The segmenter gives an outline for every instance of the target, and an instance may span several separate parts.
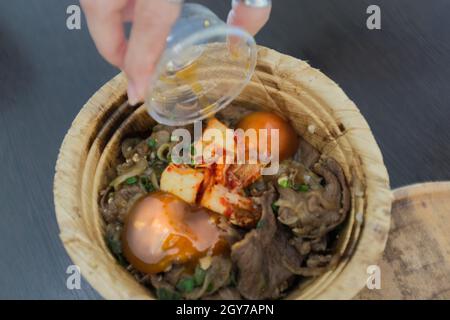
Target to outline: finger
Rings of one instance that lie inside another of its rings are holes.
[[[105,0],[82,0],[80,1],[86,16],[89,30],[99,52],[108,62],[120,68],[122,67],[126,48],[126,40],[124,32],[123,23],[122,10],[127,4],[128,0],[117,0],[113,1]]]
[[[180,5],[166,0],[137,0],[134,13],[134,20],[127,51],[125,58],[124,70],[128,77],[128,98],[130,103],[133,104],[143,100],[153,71],[165,47],[166,39],[170,32],[172,26],[179,14],[181,7]]]
[[[134,12],[135,8],[136,0],[128,0],[128,2],[126,6],[123,11],[123,19],[125,22],[129,22],[133,20],[134,16]]]
[[[227,23],[244,29],[252,35],[255,35],[267,22],[269,18],[271,10],[271,6],[265,7],[253,7],[247,6],[243,3],[238,1],[233,1],[232,9],[229,13],[227,20]]]

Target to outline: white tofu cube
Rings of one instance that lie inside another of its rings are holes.
[[[163,191],[168,192],[177,196],[183,200],[191,204],[195,204],[198,191],[204,179],[204,175],[202,170],[170,164],[163,172],[161,176],[160,185],[160,189]]]
[[[253,210],[251,199],[245,197],[236,193],[230,192],[226,187],[222,185],[217,184],[212,186],[204,192],[203,196],[201,200],[201,206],[205,207],[217,213],[227,216],[231,216],[233,213],[233,208],[238,208],[246,210]]]
[[[200,205],[214,212],[224,215],[229,205],[226,199],[226,195],[229,189],[221,185],[213,185],[212,187],[207,189],[204,193],[201,200]]]

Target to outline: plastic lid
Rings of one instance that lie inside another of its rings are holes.
[[[146,102],[150,115],[158,122],[169,125],[182,125],[206,118],[225,107],[238,96],[249,81],[254,71],[257,53],[257,48],[253,37],[241,29],[229,26],[223,23],[212,23],[208,19],[199,21],[197,16],[194,22],[203,24],[202,28],[191,33],[185,37],[186,32],[172,35],[168,38],[168,45],[157,67]],[[186,28],[192,27],[192,21],[185,22]]]

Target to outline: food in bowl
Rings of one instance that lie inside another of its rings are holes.
[[[244,164],[208,164],[201,160],[182,165],[172,158],[172,149],[179,143],[173,139],[173,133],[177,128],[156,124],[145,138],[140,136],[126,138],[121,144],[120,161],[110,179],[108,187],[101,192],[99,203],[106,227],[105,236],[110,250],[121,264],[160,299],[280,299],[300,282],[320,275],[338,262],[339,256],[335,249],[340,230],[350,210],[350,192],[343,170],[333,158],[324,157],[311,145],[299,136],[287,121],[275,113],[257,111],[231,106],[205,122],[203,136],[209,129],[239,128],[244,129],[279,129],[280,168],[275,175],[261,175],[262,163]],[[195,160],[196,145],[193,144],[191,152]],[[185,129],[192,130],[188,125]]]

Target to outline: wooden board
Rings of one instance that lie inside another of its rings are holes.
[[[363,289],[355,299],[450,299],[450,282],[449,278],[450,272],[450,182],[432,182],[412,185],[395,190],[392,211],[391,229],[383,258],[379,265],[381,270],[381,289],[375,290]]]

